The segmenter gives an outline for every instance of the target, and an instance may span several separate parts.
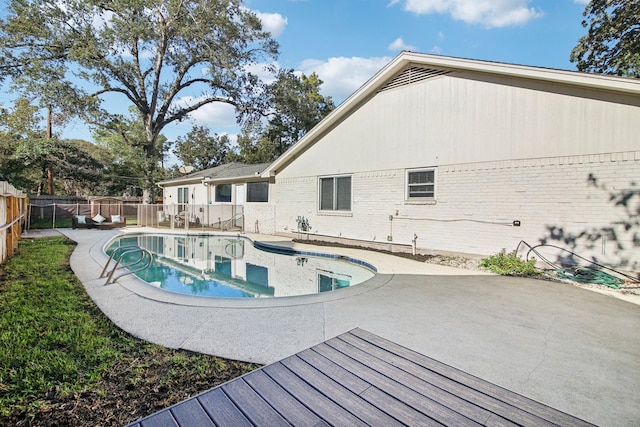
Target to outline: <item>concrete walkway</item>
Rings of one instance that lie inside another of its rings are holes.
[[[70,259],[72,268],[98,306],[121,328],[138,337],[170,347],[187,349],[228,358],[263,363],[271,363],[354,328],[359,327],[484,379],[596,424],[604,426],[640,426],[640,306],[573,286],[537,280],[504,277],[425,264],[367,251],[349,250],[349,254],[378,266],[380,274],[364,284],[323,295],[246,302],[192,297],[169,294],[128,277],[108,286],[98,276],[106,260],[102,246],[118,232],[94,230],[60,230],[79,244]],[[292,244],[281,238],[259,236],[266,239]]]

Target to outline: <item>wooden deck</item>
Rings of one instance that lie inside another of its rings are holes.
[[[255,371],[131,424],[136,427],[161,426],[355,426],[375,425],[380,426],[408,425],[413,426],[475,426],[480,425],[503,426],[587,426],[591,424],[471,375],[360,329],[356,329],[283,360]]]

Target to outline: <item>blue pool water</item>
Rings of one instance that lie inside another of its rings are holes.
[[[135,274],[143,280],[152,285],[168,291],[192,295],[228,298],[252,298],[279,297],[316,294],[356,285],[374,277],[375,268],[361,261],[319,253],[299,252],[259,243],[243,238],[202,235],[137,234],[117,237],[107,248],[107,254],[119,246],[136,245],[151,251],[154,260],[149,268]]]

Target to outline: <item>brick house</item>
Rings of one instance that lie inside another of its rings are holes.
[[[532,245],[548,242],[590,259],[632,270],[640,270],[640,186],[640,80],[499,63],[403,52],[374,76],[262,173],[262,178],[272,180],[271,202],[275,205],[272,228],[275,234],[299,233],[302,216],[311,228],[305,232],[318,238],[406,249],[414,245],[418,250],[486,255],[515,248],[522,239]],[[576,256],[553,247],[551,256],[570,262]]]
[[[272,183],[269,178],[264,178],[260,175],[267,167],[268,163],[256,164],[228,163],[201,171],[195,172],[158,183],[163,190],[164,217],[159,222],[182,216],[183,224],[188,217],[189,222],[201,226],[224,228],[237,228],[250,232],[273,233],[274,213],[271,192]]]

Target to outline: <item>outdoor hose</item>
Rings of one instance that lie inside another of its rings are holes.
[[[548,244],[540,244],[533,247],[524,241],[521,241],[516,248],[517,253],[521,245],[526,245],[529,249],[526,255],[526,260],[529,261],[529,254],[534,253],[538,259],[549,265],[555,271],[557,278],[583,283],[597,284],[616,289],[620,289],[625,283],[625,279],[603,271],[607,270],[632,281],[638,283],[638,279],[614,269],[587,259],[565,248],[559,246]],[[541,247],[551,247],[568,253],[573,257],[578,258],[590,264],[588,267],[563,267],[546,259],[537,249]]]

